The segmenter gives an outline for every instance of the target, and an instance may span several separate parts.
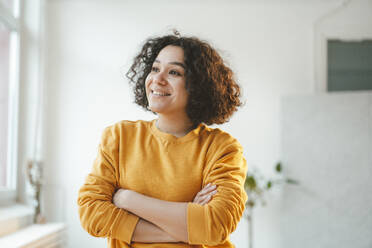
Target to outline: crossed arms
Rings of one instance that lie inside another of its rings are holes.
[[[80,189],[78,199],[79,213],[82,227],[90,234],[97,237],[108,237],[129,244],[133,241],[154,243],[167,242],[182,242],[190,244],[201,244],[211,246],[222,244],[226,242],[230,233],[234,231],[243,213],[245,203],[247,199],[243,185],[246,172],[246,165],[241,146],[236,142],[229,140],[215,141],[216,147],[203,171],[202,180],[204,187],[198,194],[192,202],[169,202],[146,196],[130,190],[120,189],[119,180],[119,160],[117,138],[114,131],[107,129],[103,136],[98,155],[95,161],[91,172],[87,177],[84,184]],[[209,182],[217,186],[218,192],[214,194],[209,200],[205,195],[211,193],[202,192]]]
[[[174,242],[188,242],[187,221],[187,202],[169,202],[146,196],[131,190],[119,189],[115,194],[113,198],[113,203],[120,208],[128,211],[140,217],[133,234],[132,241],[137,242],[149,243]],[[203,206],[209,202],[217,191],[215,185],[208,184],[194,198],[193,202]]]

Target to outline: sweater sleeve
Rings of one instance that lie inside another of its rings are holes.
[[[205,185],[209,183],[217,185],[217,192],[209,203],[203,206],[195,203],[189,203],[187,209],[187,218],[188,238],[189,244],[201,244],[210,246],[214,246],[225,243],[228,239],[230,233],[234,231],[243,213],[247,196],[244,189],[244,183],[247,170],[246,161],[243,155],[242,147],[235,139],[232,143],[221,145],[217,149],[213,151],[214,155],[212,160],[204,170],[203,183]]]
[[[90,234],[97,237],[108,237],[123,241],[128,244],[132,243],[130,242],[139,217],[122,209],[116,207],[112,202],[113,195],[118,186],[118,174],[119,140],[120,136],[118,135],[119,131],[115,130],[115,126],[111,126],[104,130],[98,152],[97,158],[95,159],[91,173],[87,176],[84,185],[80,188],[78,196],[78,205],[80,220],[83,228]]]

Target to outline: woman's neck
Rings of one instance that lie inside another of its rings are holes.
[[[156,122],[156,125],[159,130],[163,132],[171,134],[177,137],[181,137],[184,136],[194,128],[194,126],[192,122],[187,117],[183,118],[177,117],[170,117],[159,114],[158,113],[158,118]]]

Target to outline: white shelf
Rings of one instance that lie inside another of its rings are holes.
[[[65,224],[61,223],[50,223],[46,224],[35,224],[8,235],[4,237],[0,238],[0,248],[32,248],[41,247],[46,248],[59,247],[63,247],[64,242],[65,238],[64,239]]]
[[[1,207],[0,210],[0,237],[17,231],[31,224],[32,224],[33,215],[34,211],[32,207],[29,207],[24,205],[16,204],[17,205],[13,205],[5,207]]]

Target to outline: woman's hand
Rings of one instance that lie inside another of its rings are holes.
[[[213,195],[217,193],[217,186],[209,183],[200,191],[198,192],[193,200],[193,203],[197,203],[203,206],[203,205],[207,204],[211,200]]]

